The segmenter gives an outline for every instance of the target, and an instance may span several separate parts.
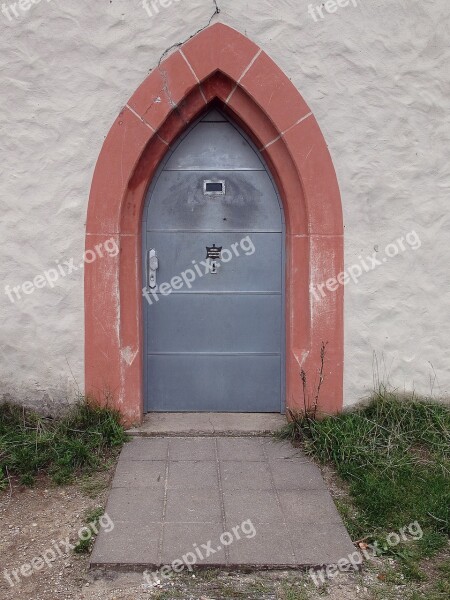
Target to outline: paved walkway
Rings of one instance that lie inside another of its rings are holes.
[[[115,526],[111,532],[101,531],[97,538],[91,560],[91,567],[114,567],[155,568],[169,564],[176,560],[197,561],[198,565],[237,567],[287,567],[316,566],[334,563],[353,552],[354,548],[317,467],[289,444],[277,442],[267,437],[215,437],[165,437],[135,438],[125,445],[118,463],[106,509]]]

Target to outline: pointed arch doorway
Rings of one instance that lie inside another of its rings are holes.
[[[319,285],[336,279],[343,269],[343,225],[339,190],[331,158],[317,123],[305,102],[289,80],[262,50],[240,33],[220,23],[205,29],[168,57],[141,85],[118,116],[105,141],[96,166],[90,194],[86,232],[86,248],[114,237],[121,250],[117,256],[85,265],[85,390],[99,399],[107,397],[122,414],[126,423],[139,423],[144,411],[145,336],[142,291],[145,286],[142,264],[142,222],[147,194],[161,166],[182,135],[213,104],[245,133],[257,149],[268,168],[281,198],[285,222],[284,247],[285,258],[284,275],[285,391],[282,398],[283,405],[301,408],[303,404],[300,370],[305,369],[311,386],[319,373],[321,341],[328,342],[325,369],[319,408],[324,413],[337,412],[342,406],[343,352],[343,286],[330,285],[325,294],[316,293]]]

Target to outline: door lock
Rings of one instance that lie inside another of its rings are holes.
[[[156,272],[159,267],[159,260],[156,253],[156,249],[151,249],[148,254],[148,289],[155,290],[157,286],[156,276]]]
[[[222,247],[217,247],[214,243],[212,247],[206,247],[207,254],[206,257],[209,263],[209,272],[212,274],[217,274],[217,267],[220,266],[220,261],[218,265],[218,262],[221,258]]]

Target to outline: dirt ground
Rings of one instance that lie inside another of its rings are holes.
[[[77,533],[83,525],[86,513],[90,510],[105,505],[110,475],[104,472],[93,481],[87,480],[75,485],[54,488],[49,481],[39,481],[34,488],[26,488],[12,481],[12,488],[0,494],[0,596],[1,600],[32,599],[37,600],[68,599],[76,598],[79,592],[90,579],[88,572],[88,555],[79,555],[65,548],[60,542],[69,537],[72,543],[77,540]],[[45,564],[42,569],[33,571],[26,579],[19,574],[20,582],[16,581],[12,573],[13,569],[19,569],[23,563],[30,563],[33,557],[41,557],[48,551],[49,565]],[[5,577],[5,568],[10,575],[14,586],[9,583]],[[60,545],[61,556],[55,549],[54,542]],[[50,563],[52,549],[57,558]]]
[[[72,543],[78,538],[78,532],[86,523],[86,513],[105,505],[111,474],[104,472],[70,486],[54,487],[47,481],[39,481],[34,488],[25,488],[13,481],[10,489],[0,493],[0,600],[141,600],[145,599],[168,600],[181,598],[185,600],[217,600],[227,598],[265,600],[318,600],[326,595],[330,600],[399,599],[405,597],[405,587],[396,585],[386,588],[379,574],[394,562],[389,559],[377,560],[364,568],[361,573],[339,575],[324,588],[317,590],[307,573],[299,571],[281,571],[240,573],[210,570],[203,570],[179,575],[156,586],[146,584],[142,573],[105,573],[90,571],[88,567],[88,554],[76,554],[62,542],[68,538]],[[19,582],[15,579],[13,571],[25,563],[31,564],[33,557],[51,556],[52,550],[57,559],[48,564],[36,563],[36,569],[30,570],[28,578],[18,574]],[[54,551],[58,545],[60,552]]]

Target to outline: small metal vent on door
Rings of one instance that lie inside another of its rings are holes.
[[[216,181],[206,180],[204,182],[204,195],[225,195],[225,180]]]

